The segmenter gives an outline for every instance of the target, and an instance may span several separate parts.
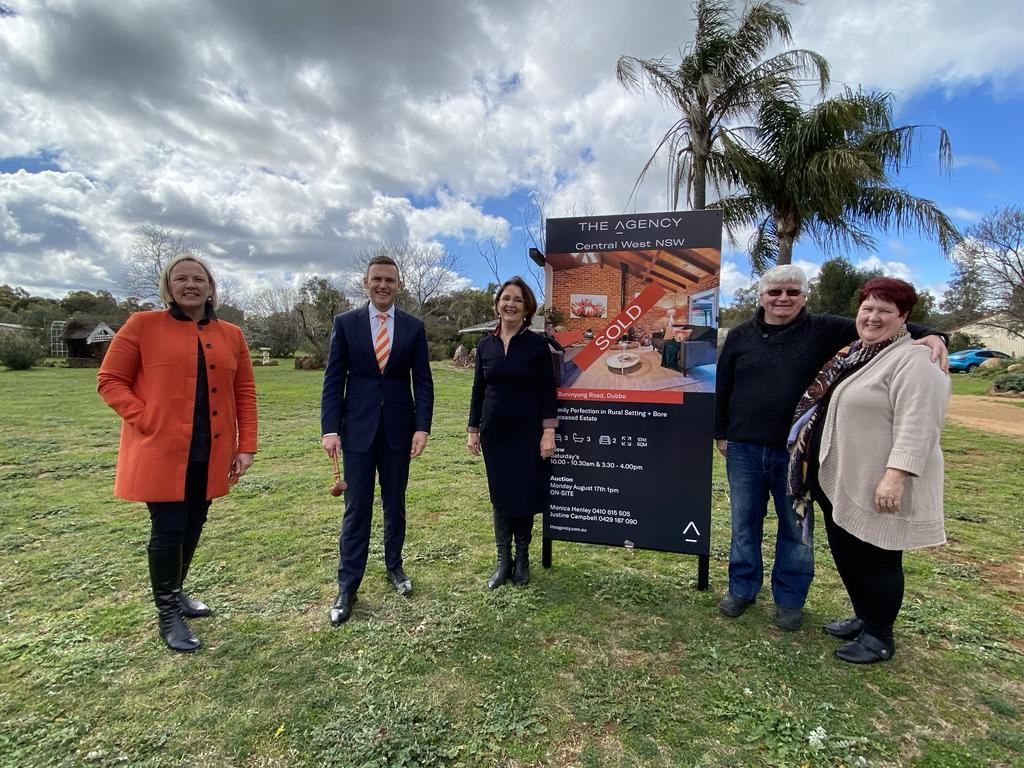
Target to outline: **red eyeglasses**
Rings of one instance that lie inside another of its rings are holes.
[[[792,288],[785,289],[773,288],[763,292],[770,297],[779,297],[784,293],[789,297],[795,297],[799,296],[804,292],[800,289]]]

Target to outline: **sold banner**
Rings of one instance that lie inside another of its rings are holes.
[[[556,326],[556,337],[568,341],[560,366],[557,450],[553,459],[549,504],[544,519],[544,538],[704,555],[709,554],[711,479],[722,218],[719,211],[696,211],[547,220],[546,295]]]

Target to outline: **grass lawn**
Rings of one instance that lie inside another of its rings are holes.
[[[341,502],[328,494],[332,473],[319,445],[319,375],[283,366],[257,369],[262,446],[255,465],[229,497],[216,501],[190,577],[190,590],[214,607],[216,616],[192,621],[206,648],[191,656],[172,654],[159,641],[146,573],[146,508],[112,499],[112,484],[119,420],[96,396],[94,370],[0,371],[0,594],[0,766],[615,766],[858,765],[963,766],[1024,765],[1024,443],[949,425],[944,435],[948,547],[906,555],[907,591],[893,662],[862,668],[837,663],[819,625],[849,612],[822,534],[816,544],[819,564],[803,630],[787,634],[772,627],[770,595],[734,621],[717,616],[715,605],[725,584],[729,533],[724,465],[715,458],[711,592],[696,591],[696,559],[665,554],[555,543],[555,568],[541,570],[538,538],[531,587],[485,590],[494,552],[483,466],[463,446],[471,374],[440,364],[435,369],[437,399],[433,433],[425,457],[412,464],[406,563],[416,589],[408,601],[391,593],[384,576],[378,518],[367,572],[352,621],[336,631],[329,626]]]
[[[980,372],[976,373],[950,373],[953,394],[962,395],[988,395],[991,389],[994,376]]]

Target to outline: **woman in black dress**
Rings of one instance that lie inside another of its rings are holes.
[[[500,322],[495,332],[482,340],[476,349],[476,363],[469,418],[467,447],[474,456],[483,451],[491,502],[497,552],[497,568],[488,581],[488,589],[494,589],[504,584],[510,576],[516,585],[525,586],[529,581],[528,547],[531,541],[534,515],[543,511],[547,502],[550,468],[548,460],[555,452],[556,405],[554,373],[548,344],[542,336],[529,330],[538,303],[525,280],[517,276],[505,282],[497,291],[494,304]],[[513,536],[516,544],[514,567],[510,550]]]

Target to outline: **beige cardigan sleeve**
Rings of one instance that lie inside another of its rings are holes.
[[[890,401],[893,411],[893,444],[886,467],[904,471],[919,477],[939,441],[951,389],[950,377],[931,361],[928,349],[920,346],[920,353],[916,348],[893,373],[889,391]]]

